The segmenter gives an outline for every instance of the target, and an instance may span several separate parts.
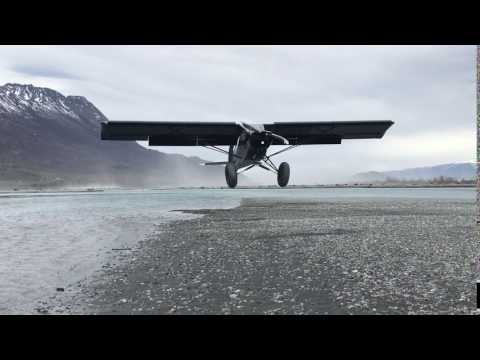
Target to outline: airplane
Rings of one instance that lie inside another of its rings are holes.
[[[369,121],[302,122],[277,122],[262,124],[257,124],[242,122],[155,122],[133,121],[107,121],[101,123],[101,140],[148,141],[148,146],[200,146],[228,155],[228,161],[222,162],[208,162],[203,165],[224,165],[226,182],[230,188],[235,188],[238,181],[238,174],[245,172],[256,166],[277,174],[277,182],[280,187],[287,186],[290,175],[290,167],[287,162],[283,162],[277,167],[270,158],[301,145],[330,144],[340,144],[345,139],[355,139],[382,138],[389,127],[393,125],[393,121],[387,120]],[[266,150],[273,145],[282,145],[287,147],[268,155]],[[219,146],[229,146],[229,151],[223,149]]]

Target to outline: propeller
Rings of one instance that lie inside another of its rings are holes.
[[[266,135],[274,138],[282,142],[286,145],[289,145],[289,141],[285,138],[277,134],[275,134],[269,131],[265,131]]]
[[[264,126],[261,124],[249,124],[240,122],[236,123],[251,136],[254,132],[255,133],[265,134],[265,136],[270,137],[276,139],[286,145],[289,145],[289,141],[285,138],[277,134],[264,130]]]

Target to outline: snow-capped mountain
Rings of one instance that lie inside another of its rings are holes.
[[[198,160],[179,155],[171,155],[144,148],[134,142],[100,141],[100,123],[108,119],[103,113],[83,96],[65,96],[53,89],[17,84],[7,84],[0,87],[0,188],[11,188],[80,185],[92,184],[143,187],[152,187],[164,185],[224,185],[223,169],[202,167]]]
[[[21,114],[24,116],[34,116],[40,113],[46,116],[53,116],[57,114],[65,115],[78,119],[78,115],[69,107],[70,97],[66,97],[56,91],[47,88],[35,87],[31,85],[12,84],[8,83],[0,88],[0,113],[15,114]]]

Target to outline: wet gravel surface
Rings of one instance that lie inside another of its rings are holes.
[[[256,199],[244,199],[238,208],[218,210],[183,210],[188,213],[202,215],[193,219],[176,221],[163,226],[133,249],[118,251],[117,261],[109,264],[92,280],[81,282],[40,303],[37,309],[39,313],[62,314],[477,314],[475,284],[479,276],[475,261],[480,253],[480,238],[475,222],[475,205],[473,201],[449,200],[395,200],[315,202]]]

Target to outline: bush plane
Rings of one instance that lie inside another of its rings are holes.
[[[261,124],[257,124],[242,122],[151,122],[129,121],[109,121],[101,123],[101,140],[148,141],[148,146],[201,146],[228,155],[227,161],[221,162],[207,162],[203,165],[212,165],[225,166],[225,176],[227,184],[231,188],[236,187],[239,174],[257,166],[277,174],[277,182],[280,187],[287,186],[290,175],[290,168],[288,162],[283,162],[277,167],[270,158],[286,151],[302,145],[333,144],[341,144],[342,140],[377,138],[382,138],[393,122],[388,120],[372,121],[301,122],[277,122]],[[279,145],[287,146],[279,150],[267,155],[269,147]],[[228,146],[229,150],[223,149],[219,146]]]

